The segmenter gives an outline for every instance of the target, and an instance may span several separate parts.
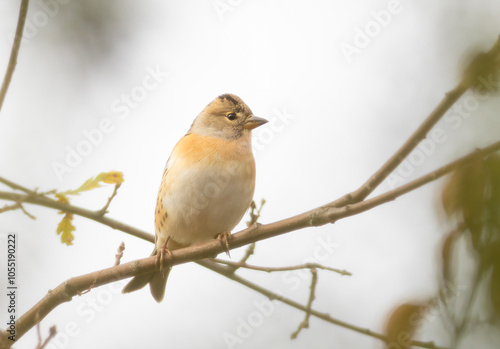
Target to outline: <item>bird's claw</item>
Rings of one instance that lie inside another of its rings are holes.
[[[224,232],[218,235],[218,239],[223,249],[230,258],[230,256],[229,247],[231,238],[232,236],[230,232]]]
[[[172,252],[167,248],[167,244],[170,238],[171,237],[167,237],[166,241],[163,244],[160,250],[157,255],[155,263],[158,268],[158,263],[159,265],[160,271],[163,271],[163,266],[165,259],[165,255],[168,255],[169,258],[172,258]]]

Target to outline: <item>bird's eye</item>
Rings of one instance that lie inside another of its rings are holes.
[[[230,113],[226,115],[227,118],[232,121],[236,119],[237,118],[235,114],[234,113]]]

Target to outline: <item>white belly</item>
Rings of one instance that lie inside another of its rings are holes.
[[[232,166],[228,166],[226,161],[224,166],[215,162],[208,163],[202,162],[193,165],[176,174],[176,179],[162,198],[162,202],[168,214],[165,224],[159,234],[159,246],[168,236],[176,242],[185,245],[192,245],[212,239],[222,232],[230,232],[238,223],[245,213],[252,199],[254,191],[253,158],[251,164],[247,161],[232,161]]]

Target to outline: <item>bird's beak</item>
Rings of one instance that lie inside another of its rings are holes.
[[[254,129],[268,122],[268,120],[253,115],[246,119],[246,120],[244,124],[244,128],[250,130]]]

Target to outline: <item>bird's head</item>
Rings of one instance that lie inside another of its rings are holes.
[[[203,110],[197,117],[190,128],[189,133],[194,133],[207,136],[211,136],[229,139],[236,139],[250,132],[251,130],[268,122],[267,120],[253,115],[251,109],[238,96],[231,94],[224,94],[219,96],[206,106]]]

